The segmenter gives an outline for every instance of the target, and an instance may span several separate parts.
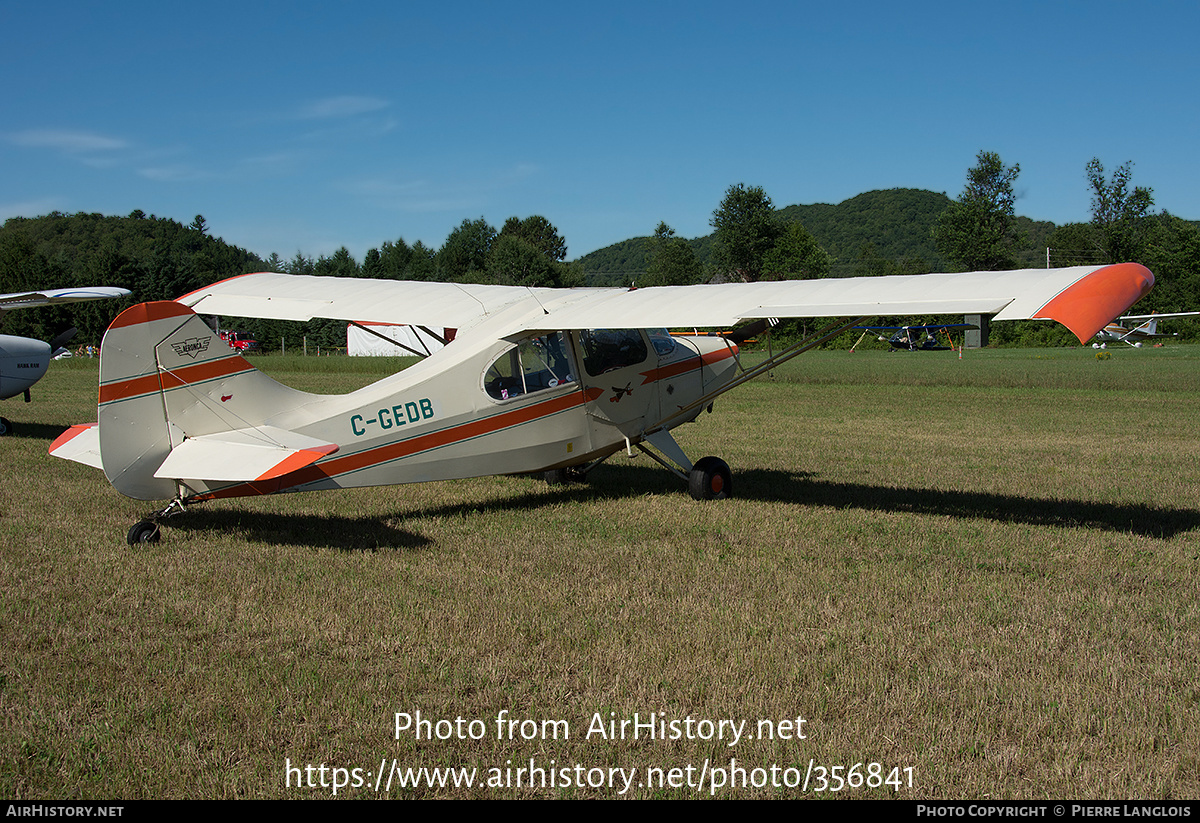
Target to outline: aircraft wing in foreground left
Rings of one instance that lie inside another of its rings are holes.
[[[253,274],[217,283],[173,301],[136,305],[116,318],[103,339],[97,424],[72,427],[50,447],[51,454],[101,467],[114,487],[129,497],[172,502],[132,528],[126,538],[132,543],[159,539],[159,520],[199,501],[272,493],[420,482],[488,475],[542,472],[552,484],[579,480],[617,451],[639,449],[684,480],[697,500],[729,497],[733,486],[730,468],[715,456],[692,462],[671,436],[671,429],[700,415],[721,394],[875,315],[991,313],[998,319],[1046,318],[1061,322],[1085,340],[1151,289],[1154,276],[1139,264],[1102,267],[634,289],[548,289]],[[197,313],[304,320],[316,317],[458,329],[453,342],[408,369],[346,395],[311,395],[279,384],[215,338]],[[666,327],[733,327],[778,317],[828,318],[825,327],[751,369],[741,366],[736,337],[672,337]]]

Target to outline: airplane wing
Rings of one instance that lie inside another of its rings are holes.
[[[1129,320],[1141,320],[1164,319],[1194,316],[1200,316],[1200,312],[1179,312],[1175,313],[1156,313],[1141,315],[1123,315],[1117,319],[1122,321]]]
[[[112,287],[85,287],[83,288],[67,288],[5,294],[0,295],[0,312],[15,309],[93,300],[125,297],[132,293],[127,289]]]
[[[512,332],[594,328],[733,327],[748,321],[788,317],[862,317],[931,314],[990,314],[998,320],[1043,319],[1059,321],[1084,342],[1151,289],[1154,274],[1137,263],[1065,268],[663,287],[636,289],[558,289],[336,278],[266,273],[246,275],[217,283],[177,299],[198,313],[294,320],[321,318],[465,328],[531,297],[538,308],[514,318]]]
[[[176,299],[199,314],[301,321],[320,318],[352,321],[452,328],[463,328],[532,295],[551,301],[565,290],[435,282],[402,281],[259,273],[226,279]]]

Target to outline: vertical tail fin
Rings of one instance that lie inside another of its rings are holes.
[[[138,304],[119,315],[106,332],[101,349],[99,401],[99,444],[103,468],[110,482],[123,494],[140,499],[167,499],[179,493],[176,482],[187,479],[237,479],[248,467],[240,465],[247,450],[274,451],[251,465],[273,464],[298,450],[297,444],[284,444],[262,432],[272,429],[267,422],[273,413],[309,400],[314,396],[284,386],[263,374],[219,338],[191,309],[173,301]],[[167,458],[187,440],[204,442],[204,438],[222,441],[221,450],[201,448],[205,460],[190,460],[191,444],[173,459],[167,476],[161,476]],[[307,437],[301,445],[316,459],[325,454]],[[215,462],[227,463],[226,471],[214,473],[211,468]],[[200,483],[190,491],[199,491],[208,484]]]

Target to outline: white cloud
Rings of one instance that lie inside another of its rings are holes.
[[[158,182],[172,183],[185,182],[192,182],[211,178],[212,174],[184,164],[178,164],[167,166],[147,167],[138,169],[137,173],[144,178]]]
[[[326,119],[352,117],[382,110],[391,106],[390,102],[377,97],[345,95],[326,98],[312,102],[302,107],[297,115],[301,119]]]
[[[128,143],[124,140],[90,132],[50,129],[30,129],[7,135],[10,142],[20,146],[35,148],[49,148],[73,154],[120,150],[128,147]]]

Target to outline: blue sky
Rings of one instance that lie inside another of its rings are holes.
[[[873,188],[918,187],[958,196],[979,150],[990,150],[1019,167],[1017,213],[1062,224],[1091,217],[1084,165],[1098,156],[1108,170],[1133,160],[1133,183],[1154,188],[1155,208],[1200,220],[1200,106],[1197,102],[1199,6],[1196,2],[731,2],[723,3],[401,2],[9,2],[0,4],[0,68],[6,81],[0,109],[0,219],[59,211],[126,215],[136,209],[188,223],[201,213],[212,234],[263,256],[328,255],[345,245],[360,262],[368,249],[399,238],[437,248],[463,219],[546,216],[567,240],[570,259],[653,229],[663,220],[685,238],[709,234],[711,215],[730,184],[760,185],[778,206],[841,201]]]

